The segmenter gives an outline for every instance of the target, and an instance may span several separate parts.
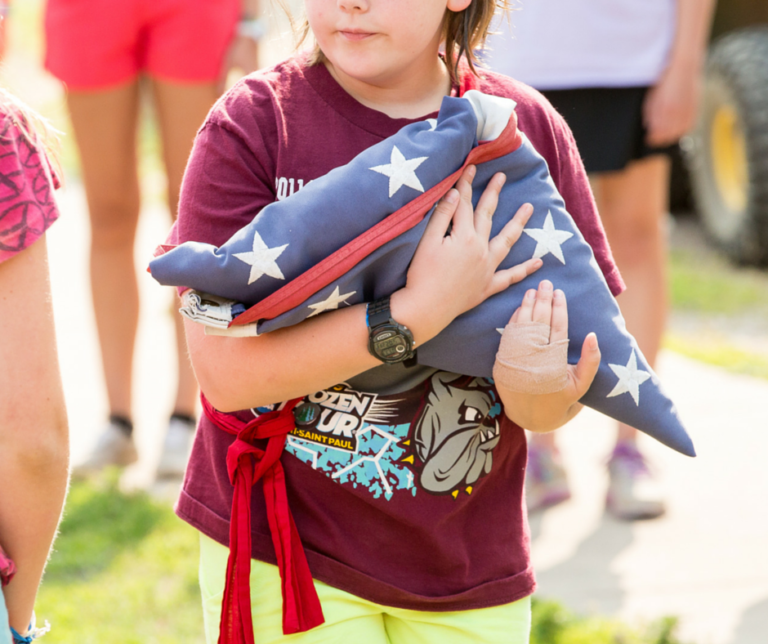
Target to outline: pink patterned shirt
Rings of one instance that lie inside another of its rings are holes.
[[[59,215],[52,191],[60,185],[44,153],[19,125],[24,122],[18,113],[3,106],[0,110],[0,262],[7,260],[39,239]]]

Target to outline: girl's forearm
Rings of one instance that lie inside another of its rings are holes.
[[[223,412],[245,409],[299,397],[342,382],[382,363],[368,352],[368,335],[365,304],[359,304],[308,319],[300,324],[253,338],[233,338],[204,335],[201,325],[185,320],[188,347],[200,388],[214,407]],[[423,313],[416,298],[410,297],[402,289],[392,296],[391,309],[393,318],[410,329],[418,346],[437,334],[450,320],[436,321]]]
[[[670,56],[670,65],[681,65],[698,72],[703,64],[705,59],[715,1],[711,0],[678,0],[677,7],[677,18],[676,31]]]
[[[40,442],[31,455],[28,444],[9,449],[3,440],[0,445],[3,456],[3,465],[0,471],[0,537],[4,548],[17,566],[17,574],[4,590],[11,626],[21,633],[27,630],[34,607],[35,599],[63,507],[68,475],[68,442],[66,438],[66,422],[63,418],[56,420],[50,418],[46,423],[55,425],[45,432],[41,423],[26,426],[23,430],[39,433]]]
[[[11,624],[19,632],[25,631],[32,613],[34,600],[60,516],[67,485],[68,447],[67,423],[58,364],[48,273],[45,238],[0,265],[0,405],[0,542],[17,567],[17,575],[4,590]]]
[[[241,7],[241,15],[252,18],[253,17],[258,17],[260,14],[260,0],[242,0]]]

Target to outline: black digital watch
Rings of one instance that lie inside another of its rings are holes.
[[[415,343],[411,331],[405,326],[398,323],[391,317],[390,306],[390,296],[368,303],[367,310],[367,324],[369,332],[368,350],[373,356],[387,364],[395,364],[412,358],[415,352],[414,347]]]

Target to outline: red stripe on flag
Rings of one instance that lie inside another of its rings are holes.
[[[454,185],[467,165],[484,163],[513,152],[522,144],[522,138],[517,128],[517,120],[514,112],[505,128],[495,141],[482,142],[470,152],[462,167],[436,185],[384,219],[350,242],[278,290],[251,307],[231,322],[230,326],[242,325],[265,319],[272,319],[298,306],[319,291],[341,277],[378,248],[417,225],[431,209]]]

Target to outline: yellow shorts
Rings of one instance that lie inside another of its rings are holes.
[[[374,644],[528,644],[530,629],[530,596],[510,604],[487,608],[449,612],[426,612],[395,608],[376,604],[315,580],[315,585],[325,617],[325,623],[305,633],[284,636],[282,632],[282,600],[279,572],[276,566],[252,559],[251,590],[255,644],[270,644],[274,642],[290,642],[296,644],[335,644],[339,642]],[[225,583],[228,549],[200,533],[200,582],[207,644],[216,644],[218,639],[221,604]]]

